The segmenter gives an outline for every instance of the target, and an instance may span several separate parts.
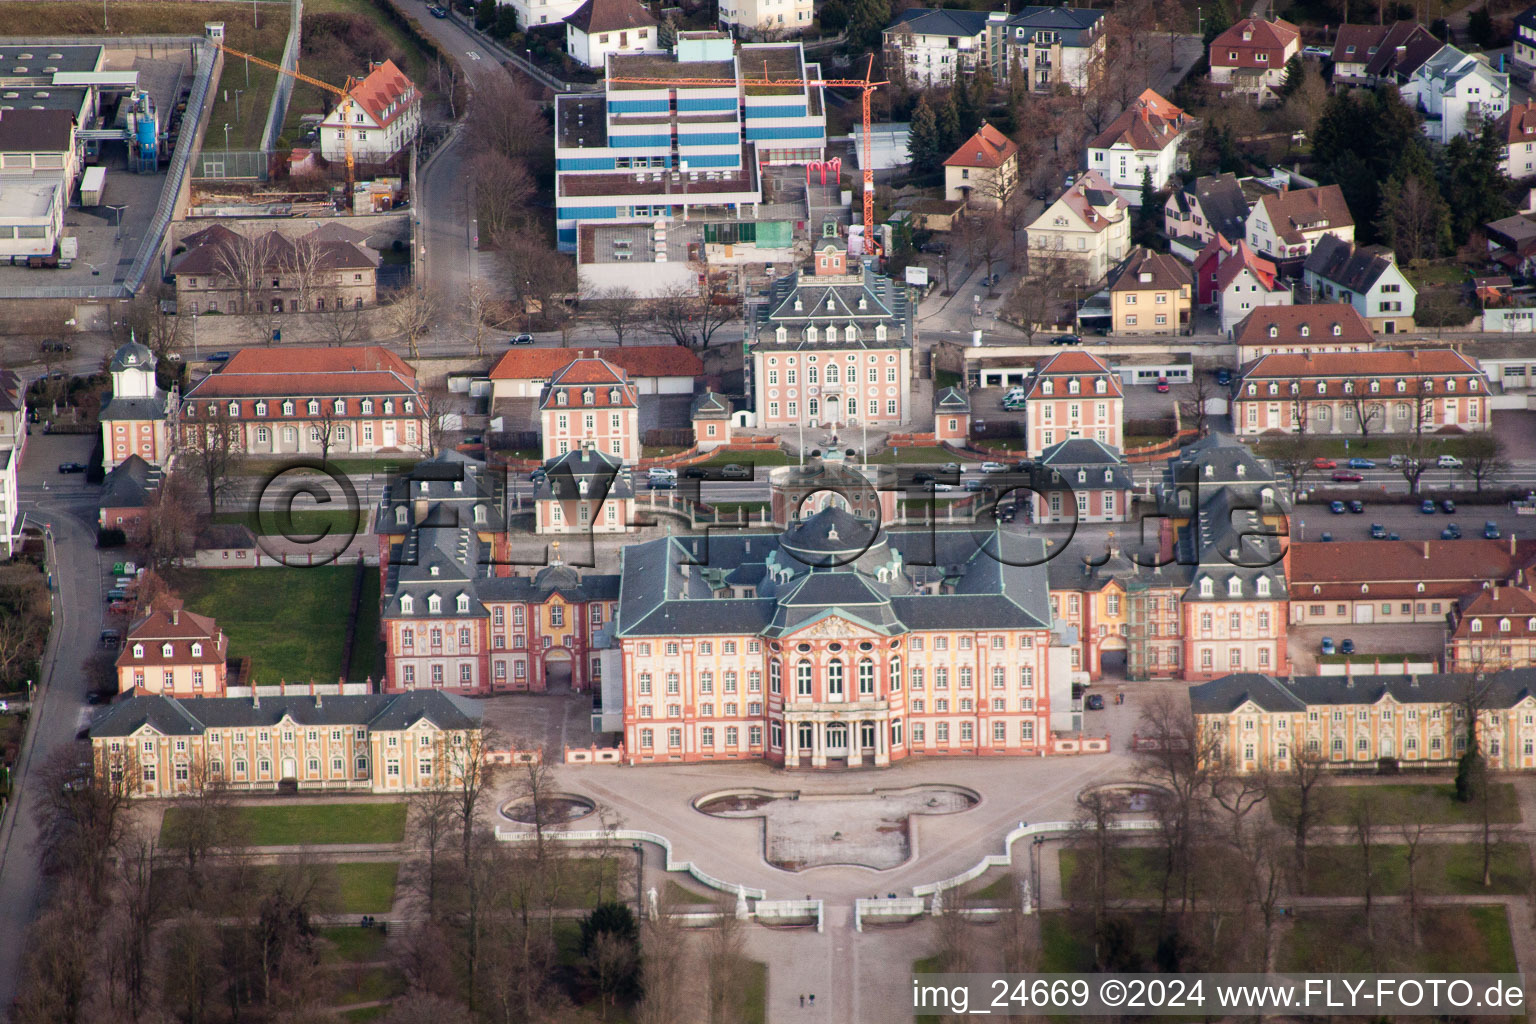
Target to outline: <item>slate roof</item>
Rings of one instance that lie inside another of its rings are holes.
[[[724,420],[730,418],[732,411],[732,403],[726,396],[710,391],[706,391],[697,396],[690,405],[690,420]]]
[[[1077,490],[1094,490],[1101,489],[1128,490],[1133,487],[1132,475],[1120,451],[1094,439],[1074,438],[1046,447],[1031,465],[1032,487],[1042,491],[1066,485]]]
[[[909,31],[914,34],[966,37],[970,38],[980,35],[986,30],[988,19],[987,11],[912,8],[902,12],[883,32],[890,34],[899,34]]]
[[[1025,6],[1006,21],[1009,38],[1022,43],[1032,40],[1036,34],[1043,31],[1055,33],[1065,47],[1078,47],[1091,45],[1098,29],[1102,27],[1103,11],[1086,8],[1055,6]]]
[[[164,474],[159,467],[153,466],[135,454],[129,456],[106,474],[98,503],[99,508],[123,509],[147,507]]]
[[[630,473],[624,469],[623,460],[616,456],[592,449],[583,448],[562,454],[544,464],[546,475],[534,485],[534,500],[580,500],[584,498],[592,500],[633,498],[635,494]]]
[[[130,368],[152,370],[156,363],[156,358],[149,348],[131,339],[115,351],[109,364],[109,372],[118,372]]]
[[[1241,237],[1244,233],[1249,210],[1248,200],[1240,183],[1234,174],[1227,173],[1199,178],[1185,191],[1192,191],[1208,225],[1216,232],[1231,237]]]
[[[635,29],[655,26],[658,22],[635,0],[588,0],[565,19],[566,24],[586,34]]]
[[[1279,677],[1255,673],[1242,673],[1226,676],[1189,688],[1191,708],[1195,715],[1226,715],[1250,701],[1266,713],[1301,713],[1309,708],[1376,704],[1388,699],[1399,704],[1454,704],[1464,700],[1469,688],[1476,685],[1484,695],[1482,705],[1486,708],[1511,709],[1536,695],[1536,667],[1489,673],[1480,683],[1472,673],[1430,673],[1414,675],[1302,676]]]
[[[1177,292],[1192,285],[1190,268],[1174,256],[1156,252],[1138,246],[1110,276],[1109,288],[1110,292],[1133,292],[1163,290]],[[1151,276],[1149,281],[1141,280],[1143,274]]]
[[[824,350],[911,347],[915,336],[915,312],[905,285],[863,266],[848,275],[820,276],[798,271],[774,281],[758,314],[758,338],[753,350]],[[876,326],[883,323],[887,331],[886,341],[876,340]],[[857,337],[850,342],[844,335],[847,325],[856,327]],[[807,341],[806,329],[818,327],[818,341]],[[777,342],[776,329],[782,325],[788,333],[785,342]],[[828,327],[837,327],[836,339],[827,338]]]
[[[960,145],[952,155],[944,161],[945,166],[986,168],[993,169],[1001,167],[1009,160],[1017,157],[1019,149],[1016,143],[988,123],[983,123],[972,137]]]
[[[163,695],[139,695],[106,708],[91,725],[91,739],[130,737],[147,726],[162,734],[176,736],[200,735],[208,729],[274,727],[288,719],[298,726],[361,726],[377,732],[404,730],[425,719],[443,730],[478,729],[482,711],[475,703],[440,691],[425,690],[399,694],[264,697],[260,698],[201,698],[185,701]]]
[[[381,492],[375,517],[375,533],[398,536],[416,525],[452,526],[476,525],[473,514],[474,506],[483,505],[487,508],[484,530],[504,529],[506,504],[506,474],[488,472],[483,462],[456,451],[445,451],[389,478]],[[426,517],[417,515],[420,502],[426,502]],[[402,526],[396,513],[404,509],[406,523]]]
[[[1355,224],[1339,185],[1325,185],[1314,188],[1294,189],[1263,197],[1259,201],[1275,234],[1288,244],[1297,245],[1305,242],[1305,232],[1353,227]]]
[[[21,376],[14,371],[0,368],[0,413],[12,413],[21,412],[25,406],[25,396],[26,388]]]
[[[1423,26],[1409,21],[1400,21],[1389,28],[1388,33],[1379,45],[1376,55],[1367,62],[1366,73],[1383,79],[1393,76],[1404,78],[1412,75],[1430,58],[1446,45]]]
[[[1368,292],[1394,263],[1392,251],[1376,246],[1356,248],[1353,244],[1330,234],[1319,239],[1304,265],[1305,270],[1338,286],[1360,294]]]
[[[959,387],[949,386],[934,392],[934,408],[936,413],[964,413],[969,412],[971,408],[968,396]]]

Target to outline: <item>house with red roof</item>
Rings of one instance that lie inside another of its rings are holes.
[[[297,454],[323,456],[422,453],[428,446],[428,401],[418,385],[415,371],[393,352],[381,346],[323,347],[247,348],[239,351],[217,371],[194,384],[181,401],[180,424],[183,438],[211,423],[229,421],[239,428],[241,450],[248,455]]]
[[[1188,328],[1192,309],[1191,268],[1174,256],[1138,247],[1110,276],[1109,286],[1113,328],[1115,335],[1172,335],[1182,333]]]
[[[975,205],[997,208],[1009,197],[1018,180],[1018,160],[1019,146],[989,123],[983,123],[979,130],[945,161],[945,199],[952,201],[962,201]]]
[[[1335,302],[1300,305],[1263,306],[1256,308],[1233,329],[1232,336],[1237,348],[1239,367],[1268,354],[1365,352],[1375,348],[1375,336],[1366,320],[1349,304]]]
[[[1212,290],[1219,313],[1222,332],[1229,335],[1254,309],[1267,306],[1290,306],[1293,300],[1291,289],[1280,281],[1276,264],[1257,255],[1245,241],[1239,240],[1236,246],[1227,252],[1216,267]]]
[[[1178,168],[1180,146],[1197,124],[1193,118],[1149,88],[1088,145],[1088,169],[1100,173],[1133,205],[1141,205],[1140,192],[1145,174],[1150,173],[1154,190],[1166,189]]]
[[[1353,243],[1355,223],[1340,186],[1333,184],[1301,189],[1287,189],[1261,197],[1251,210],[1246,222],[1247,241],[1256,253],[1273,261],[1286,273],[1299,276],[1305,260],[1322,236],[1330,234],[1346,242]]]
[[[1536,102],[1511,105],[1495,122],[1495,129],[1503,147],[1500,169],[1508,176],[1516,181],[1536,177]]]
[[[186,611],[180,599],[165,594],[155,600],[149,613],[131,626],[116,664],[120,693],[161,694],[181,698],[222,697],[226,695],[229,640],[213,618]]]
[[[371,64],[369,71],[326,116],[319,126],[320,154],[328,161],[346,161],[347,135],[351,134],[351,150],[355,163],[384,164],[399,155],[419,134],[422,124],[422,97],[416,86],[391,60]]]
[[[611,53],[661,52],[657,22],[637,0],[586,0],[583,4],[565,19],[567,51],[573,59],[587,67],[605,67],[605,57]]]
[[[1214,39],[1209,48],[1209,78],[1212,83],[1255,98],[1261,105],[1276,97],[1277,91],[1283,83],[1286,63],[1301,50],[1300,30],[1295,25],[1280,19],[1268,20],[1247,16]]]
[[[608,360],[595,357],[574,359],[552,375],[539,400],[544,459],[551,460],[577,450],[596,450],[628,464],[640,459],[638,390],[631,384],[624,370]]]
[[[1495,585],[1464,594],[1453,606],[1447,616],[1450,632],[1446,645],[1446,672],[1482,672],[1531,667],[1536,661],[1536,597],[1528,587]]]
[[[622,370],[638,395],[690,395],[694,393],[696,383],[704,374],[704,363],[692,350],[673,344],[618,347],[592,351],[592,358],[600,352],[603,359]],[[560,348],[536,347],[515,347],[503,354],[489,371],[493,399],[538,398],[555,374],[577,359],[585,357],[583,352]]]
[[[1129,204],[1099,172],[1089,171],[1082,175],[1029,225],[1027,233],[1031,261],[1061,260],[1074,264],[1076,275],[1085,283],[1097,283],[1128,255],[1130,247],[1130,227]]]
[[[1033,458],[1062,441],[1083,437],[1118,450],[1123,447],[1123,414],[1124,396],[1119,376],[1097,357],[1085,351],[1067,351],[1040,360],[1025,387],[1026,455]]]

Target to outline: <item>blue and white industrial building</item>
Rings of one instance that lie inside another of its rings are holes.
[[[606,91],[601,94],[563,94],[556,97],[557,218],[560,250],[574,252],[580,224],[663,224],[706,212],[713,218],[752,219],[762,199],[761,167],[822,160],[826,144],[825,114],[820,86],[754,86],[751,79],[814,80],[821,75],[819,64],[807,64],[799,43],[735,45],[729,37],[717,32],[680,32],[673,54],[608,54],[606,61]],[[688,84],[685,80],[731,80],[734,85]],[[616,82],[624,78],[666,80],[669,84]]]

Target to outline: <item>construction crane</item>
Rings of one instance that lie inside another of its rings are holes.
[[[253,55],[235,50],[215,41],[215,46],[228,55],[244,59],[341,97],[342,129],[345,145],[346,179],[346,201],[350,209],[353,200],[354,166],[351,114],[355,101],[351,95],[359,80],[349,75],[345,87],[339,87]]]
[[[871,121],[871,96],[874,91],[889,82],[872,80],[873,55],[871,53],[865,79],[780,78],[771,76],[765,63],[762,77],[751,77],[744,71],[741,79],[678,78],[672,79],[612,76],[607,79],[608,83],[665,86],[717,86],[766,87],[780,86],[793,87],[855,88],[861,91],[864,154],[862,162],[863,182],[863,214],[866,238],[866,251],[874,253],[874,182],[872,162]]]

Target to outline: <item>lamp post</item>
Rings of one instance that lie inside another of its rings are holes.
[[[242,120],[240,109],[240,98],[244,90],[237,88],[235,91],[235,105],[237,117],[237,120]]]
[[[643,920],[644,915],[643,892],[643,846],[638,842],[632,842],[631,848],[635,855],[636,869],[636,920]]]
[[[192,340],[194,351],[194,357],[196,358],[198,354],[197,331],[198,312],[193,312],[191,316],[192,324]]]
[[[227,152],[229,149],[229,133],[231,126],[228,122],[223,125],[223,129],[225,136],[225,148]]]
[[[127,208],[129,204],[123,204],[119,205],[109,205],[107,208],[113,211],[115,215],[115,241],[121,241],[121,213]]]

